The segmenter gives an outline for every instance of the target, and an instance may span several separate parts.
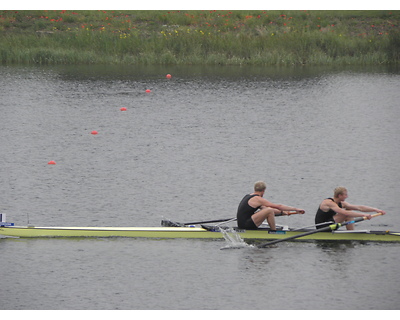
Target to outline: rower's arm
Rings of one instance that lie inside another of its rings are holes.
[[[294,207],[281,204],[275,204],[271,203],[270,207],[274,208],[275,209],[279,210],[278,212],[292,211],[296,211],[298,213],[303,214],[306,212],[302,209],[301,209]]]
[[[278,211],[278,212],[289,211],[295,211],[301,214],[303,214],[305,211],[302,209],[297,208],[281,204],[276,204],[269,201],[264,198],[255,197],[251,199],[250,198],[249,203],[254,199],[257,201],[259,201],[259,205],[263,207],[268,207],[279,210]]]
[[[386,212],[377,208],[372,207],[368,206],[360,205],[353,205],[346,202],[342,202],[343,206],[348,210],[354,210],[364,212],[375,212],[385,214]]]
[[[342,202],[342,204],[343,208],[340,208],[335,202],[331,201],[330,202],[326,202],[325,205],[327,206],[335,212],[339,214],[340,214],[351,217],[366,217],[370,216],[370,215],[357,212],[350,210],[358,210],[353,208],[355,208],[355,206],[350,206],[346,203]]]

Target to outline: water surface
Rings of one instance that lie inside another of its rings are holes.
[[[278,223],[299,227],[313,224],[315,212],[321,200],[331,195],[335,186],[344,185],[349,189],[349,202],[374,206],[386,210],[388,214],[360,224],[358,228],[399,229],[400,219],[397,214],[399,143],[399,71],[392,68],[252,68],[140,67],[3,67],[0,82],[0,209],[15,225],[88,226],[158,226],[163,217],[182,222],[234,217],[238,203],[245,193],[251,192],[254,181],[265,180],[268,185],[266,196],[271,201],[300,207],[306,210],[305,216],[280,217]],[[0,268],[9,281],[1,283],[0,309],[340,309],[397,309],[400,292],[398,285],[399,244],[343,244],[283,243],[272,249],[219,250],[225,245],[223,240],[75,239],[0,239]],[[171,80],[164,78],[167,73],[173,74]],[[57,165],[47,165],[53,159]]]

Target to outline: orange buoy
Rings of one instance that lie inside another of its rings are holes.
[[[150,89],[146,89],[146,93],[150,93],[152,91]]]
[[[56,162],[52,160],[47,163],[50,165],[55,165],[56,163]]]
[[[167,79],[171,79],[172,78],[171,74],[167,74],[166,77]]]
[[[120,111],[126,111],[128,109],[126,107],[122,107],[121,106]]]
[[[97,135],[99,133],[95,130],[94,130],[90,133],[93,135]]]

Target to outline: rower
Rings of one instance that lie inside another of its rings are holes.
[[[276,232],[275,215],[287,215],[286,211],[296,211],[297,213],[304,214],[305,210],[285,205],[273,203],[263,198],[266,188],[266,183],[262,181],[257,181],[254,185],[254,192],[250,194],[245,195],[238,206],[237,217],[237,223],[239,228],[243,229],[252,230],[257,229],[266,219],[270,227],[270,232]]]
[[[323,200],[318,209],[315,218],[316,229],[321,228],[327,225],[322,224],[325,222],[340,223],[347,221],[351,221],[355,217],[364,217],[369,220],[372,216],[369,214],[360,213],[354,211],[369,212],[374,212],[381,213],[383,216],[386,212],[385,211],[372,207],[361,205],[353,205],[345,201],[348,197],[348,193],[346,187],[338,187],[334,189],[334,198],[327,198]],[[346,226],[347,230],[354,230],[354,224],[347,224]]]

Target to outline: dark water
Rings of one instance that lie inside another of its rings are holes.
[[[400,72],[392,68],[298,68],[184,68],[150,67],[0,67],[0,209],[15,225],[84,226],[158,226],[163,217],[182,222],[234,217],[238,203],[244,194],[251,191],[254,180],[265,180],[268,185],[266,197],[271,201],[300,207],[306,210],[306,215],[279,218],[278,223],[301,227],[313,224],[315,210],[322,199],[332,195],[333,188],[341,184],[349,188],[349,203],[370,205],[386,210],[388,214],[360,224],[358,228],[400,229],[397,199],[400,187],[399,157]],[[270,309],[397,309],[400,295],[398,266],[400,262],[398,244],[354,243],[344,244],[282,243],[270,249],[219,250],[225,245],[223,240],[77,239],[0,239],[0,269],[7,280],[0,285],[0,309]],[[173,74],[171,80],[164,78],[167,73]],[[50,160],[56,161],[56,165],[47,165]]]

